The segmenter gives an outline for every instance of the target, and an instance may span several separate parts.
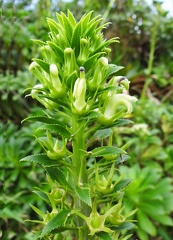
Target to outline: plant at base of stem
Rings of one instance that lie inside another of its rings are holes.
[[[33,210],[40,215],[43,221],[31,221],[43,224],[43,228],[36,233],[36,239],[77,239],[81,240],[108,239],[128,239],[131,235],[124,235],[126,231],[132,229],[136,226],[126,218],[135,212],[132,211],[124,216],[122,200],[124,190],[132,180],[126,179],[123,175],[115,179],[116,165],[121,162],[122,157],[127,158],[127,154],[124,150],[124,146],[118,148],[112,144],[112,127],[125,125],[131,123],[129,119],[120,119],[132,112],[132,105],[137,99],[122,93],[123,89],[129,89],[129,81],[124,77],[114,75],[120,68],[108,62],[109,45],[119,41],[115,38],[105,41],[101,32],[108,24],[100,24],[102,20],[99,16],[91,18],[92,12],[85,14],[78,23],[69,10],[67,16],[63,13],[57,15],[58,22],[51,19],[47,19],[50,30],[50,41],[45,42],[34,40],[41,48],[43,59],[33,59],[30,69],[40,82],[31,91],[31,96],[39,101],[45,108],[45,115],[29,117],[25,120],[40,121],[44,124],[36,130],[35,136],[43,150],[43,153],[25,157],[21,161],[31,161],[42,165],[47,173],[49,190],[37,189],[36,193],[49,205],[49,211],[44,213],[32,205]],[[110,139],[107,145],[103,144],[108,138]],[[94,146],[99,140],[99,147]]]

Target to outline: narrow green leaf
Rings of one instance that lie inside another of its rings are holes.
[[[98,59],[100,55],[104,54],[106,52],[99,52],[95,54],[90,57],[83,65],[86,70],[86,73],[92,66],[94,61]]]
[[[122,179],[122,180],[118,182],[115,186],[113,191],[116,192],[121,190],[127,187],[133,180],[131,179]]]
[[[54,167],[49,168],[51,167],[46,167],[45,169],[48,174],[49,175],[51,179],[56,181],[60,184],[65,187],[68,186],[70,189],[71,187],[69,183],[68,183],[65,176],[62,171],[58,168],[52,168]]]
[[[115,154],[121,154],[125,153],[125,151],[119,148],[113,147],[114,146],[110,147],[108,146],[102,146],[104,147],[100,147],[93,149],[95,150],[92,150],[91,156],[94,157],[98,157],[110,155]]]
[[[87,120],[96,118],[101,116],[101,114],[95,111],[90,111],[86,116],[82,117],[82,119],[86,119]]]
[[[40,46],[45,46],[46,44],[46,43],[40,40],[34,39],[31,40]]]
[[[47,130],[53,132],[55,132],[63,136],[68,139],[72,136],[71,135],[70,133],[66,128],[61,125],[57,124],[46,124],[42,126],[37,129],[37,131],[43,130]]]
[[[138,224],[141,229],[149,234],[154,237],[155,235],[156,237],[157,232],[156,228],[152,222],[149,218],[144,212],[139,209],[138,208],[137,215]]]
[[[80,199],[86,203],[91,207],[92,205],[90,194],[90,190],[89,187],[85,186],[79,187],[77,186],[75,190]]]
[[[166,215],[156,215],[155,218],[156,221],[164,225],[169,226],[173,226],[173,220],[170,216]]]
[[[65,62],[64,61],[64,53],[62,49],[54,43],[50,41],[47,41],[47,43],[53,51],[57,57],[58,58],[58,62],[61,63]]]
[[[34,155],[30,155],[21,159],[20,161],[25,161],[34,162],[39,164],[45,167],[48,166],[50,166],[48,167],[52,166],[58,165],[58,162],[54,160],[52,160],[49,158],[48,157],[46,154],[36,154]]]
[[[59,32],[59,27],[58,23],[53,20],[54,19],[48,18],[47,17],[47,22],[50,29],[50,30],[56,34],[60,33]]]
[[[44,116],[40,116],[42,115],[38,116],[32,116],[28,117],[23,120],[22,119],[22,123],[25,121],[33,121],[36,122],[34,121],[42,122],[50,124],[55,124],[59,123],[59,121],[53,118],[48,117]]]
[[[76,21],[73,15],[70,11],[69,9],[68,12],[68,17],[71,24],[73,28],[76,26]]]
[[[68,214],[72,211],[68,209],[64,209],[66,210],[63,210],[58,213],[53,217],[43,229],[41,235],[41,237],[43,237],[47,234],[49,233],[56,228],[57,228],[63,225],[63,223],[64,225],[68,217]]]
[[[40,59],[34,58],[33,57],[33,61],[35,61],[43,70],[49,74],[49,70],[50,64]]]

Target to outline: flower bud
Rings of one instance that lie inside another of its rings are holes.
[[[77,68],[75,53],[73,49],[71,48],[66,48],[64,51],[64,62],[65,60],[64,67],[64,73],[65,79],[69,77]]]
[[[66,144],[65,140],[63,140],[63,144],[62,148],[59,144],[59,143],[58,139],[57,139],[53,148],[54,149],[50,149],[47,151],[47,155],[50,159],[57,160],[61,159],[66,156]]]
[[[50,92],[53,97],[58,98],[59,98],[65,95],[65,87],[63,87],[61,82],[59,78],[59,75],[57,66],[55,64],[51,64],[50,67],[50,75],[52,83],[52,86],[50,86]]]
[[[82,67],[80,67],[80,78],[77,79],[74,85],[73,94],[74,101],[72,107],[73,114],[74,113],[78,115],[85,114],[86,112],[86,107],[87,105],[85,100],[86,92],[86,83],[85,74],[84,70],[86,70]]]
[[[47,87],[47,81],[48,81],[44,75],[43,76],[39,68],[41,67],[35,62],[32,62],[29,67],[29,69],[36,77],[41,83],[44,87]]]
[[[89,54],[89,46],[88,42],[89,43],[87,39],[83,38],[81,38],[80,41],[80,52],[78,57],[78,61],[81,66],[87,59]]]
[[[108,65],[108,59],[105,57],[101,57],[98,61],[96,65],[95,71],[93,77],[88,83],[89,88],[91,91],[95,91],[99,88],[100,88],[104,87],[101,85],[104,83],[105,77],[105,73],[107,69]]]

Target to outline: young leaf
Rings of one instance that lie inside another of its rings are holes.
[[[136,226],[136,225],[130,222],[126,222],[124,223],[119,226],[115,227],[111,227],[112,230],[131,230],[137,227]]]
[[[52,218],[44,228],[42,231],[41,236],[41,238],[45,236],[45,235],[49,233],[56,228],[57,228],[63,225],[63,223],[64,225],[66,221],[70,212],[72,211],[68,209],[66,209],[59,212],[59,213]]]
[[[87,187],[84,186],[80,187],[77,186],[75,190],[80,199],[86,203],[91,207],[92,206],[90,194],[90,190],[89,187],[85,186]]]
[[[64,53],[62,49],[54,43],[50,41],[47,41],[47,43],[53,51],[57,57],[58,58],[58,62],[61,63],[63,63],[64,59]]]

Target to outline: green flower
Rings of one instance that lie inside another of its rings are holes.
[[[98,118],[98,121],[101,123],[106,125],[111,124],[117,119],[121,117],[123,117],[131,113],[132,113],[133,110],[132,103],[137,101],[137,98],[126,94],[114,94],[113,96],[112,94],[104,104],[102,109],[101,110],[102,116]]]

